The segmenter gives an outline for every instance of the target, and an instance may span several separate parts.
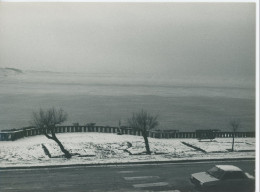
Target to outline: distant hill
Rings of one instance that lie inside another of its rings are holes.
[[[9,71],[7,70],[12,71],[19,73],[23,73],[23,71],[19,69],[15,68],[5,68],[3,69]]]
[[[24,72],[22,70],[15,68],[0,68],[0,76],[5,76],[16,75],[21,74]]]

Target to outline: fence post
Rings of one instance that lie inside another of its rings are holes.
[[[50,130],[49,130],[45,128],[37,129],[33,127],[26,127],[26,128],[10,131],[0,133],[0,140],[16,140],[20,138],[25,137],[39,135],[45,133],[46,133],[50,134]],[[95,132],[112,133],[116,133],[118,129],[117,127],[101,126],[59,126],[55,127],[55,133],[76,132]],[[148,131],[148,137],[155,138],[197,138],[197,132],[180,132],[174,131],[176,132],[168,131],[160,131],[156,130],[158,131]],[[122,129],[122,134],[133,135],[142,136],[142,135],[141,131],[128,128]],[[255,137],[255,132],[235,132],[235,137],[240,138]],[[216,138],[231,138],[233,134],[233,132],[228,131],[230,132],[214,132]]]

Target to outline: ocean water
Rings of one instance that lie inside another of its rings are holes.
[[[159,115],[159,125],[158,129],[176,129],[182,131],[193,131],[197,129],[215,129],[226,130],[230,129],[229,122],[231,118],[239,118],[241,123],[240,130],[251,131],[255,130],[255,97],[254,82],[247,79],[242,79],[236,80],[219,78],[212,79],[209,77],[173,77],[164,75],[142,74],[111,74],[77,73],[61,73],[45,72],[25,71],[27,72],[10,74],[10,73],[0,75],[0,130],[15,128],[19,128],[30,125],[32,113],[40,108],[57,107],[61,107],[69,114],[69,120],[64,124],[71,124],[77,122],[83,125],[92,122],[98,125],[104,125],[117,126],[119,121],[126,125],[127,119],[134,112],[144,108],[152,114]]]

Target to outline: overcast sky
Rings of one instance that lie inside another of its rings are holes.
[[[154,73],[174,75],[209,75],[243,77],[254,77],[255,67],[255,5],[251,3],[0,3],[0,67],[15,67],[24,70],[36,70],[86,72],[127,72]]]

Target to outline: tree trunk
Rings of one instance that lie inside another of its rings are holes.
[[[233,131],[232,138],[232,148],[231,150],[233,153],[234,149],[234,141],[235,133]]]
[[[72,156],[69,152],[69,151],[65,149],[61,142],[56,138],[52,139],[58,144],[61,150],[64,154],[67,159],[71,158]]]
[[[71,158],[72,156],[69,152],[69,151],[65,149],[63,145],[56,136],[54,128],[55,130],[55,128],[54,126],[51,130],[52,137],[50,138],[52,139],[58,144],[61,150],[64,154],[67,159]]]
[[[143,133],[143,137],[145,142],[146,152],[149,156],[151,153],[150,149],[149,144],[148,138],[146,133]]]

